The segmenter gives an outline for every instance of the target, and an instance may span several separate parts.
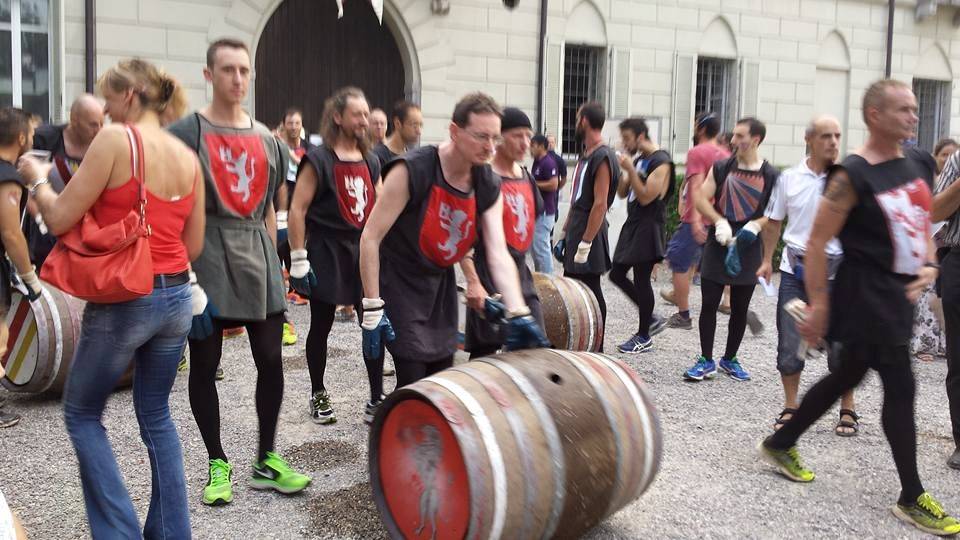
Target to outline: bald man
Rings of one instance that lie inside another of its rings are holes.
[[[381,108],[375,108],[370,112],[369,119],[371,146],[377,146],[385,141],[388,124],[387,114]]]
[[[778,342],[777,367],[780,372],[785,398],[784,407],[775,420],[774,428],[778,429],[792,417],[799,405],[798,394],[800,376],[805,364],[805,355],[799,354],[802,341],[793,318],[783,310],[784,305],[796,298],[808,302],[803,282],[804,254],[826,181],[827,169],[839,159],[841,139],[841,128],[836,118],[824,115],[812,119],[805,132],[805,141],[810,153],[799,164],[783,172],[773,192],[765,214],[769,220],[763,231],[765,258],[757,274],[770,282],[772,277],[772,257],[779,239],[783,220],[788,221],[783,236],[785,245],[780,266],[781,273],[777,316]],[[854,392],[851,388],[842,396],[838,421],[834,432],[840,436],[855,436],[859,429],[858,417],[854,407]],[[838,240],[834,237],[826,245],[829,266],[828,275],[831,283],[842,256],[842,250]],[[831,370],[835,369],[836,355],[828,354],[828,364]]]
[[[49,151],[54,164],[49,180],[56,191],[60,192],[78,168],[90,145],[104,123],[103,104],[91,94],[81,94],[71,105],[69,121],[66,125],[42,125],[35,130],[33,149]],[[24,230],[32,260],[39,271],[56,240],[53,236],[48,234],[40,216],[31,200],[26,207],[33,219],[25,221]]]

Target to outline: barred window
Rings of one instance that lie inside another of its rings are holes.
[[[932,152],[936,143],[940,138],[948,136],[949,132],[951,85],[950,81],[944,81],[924,79],[913,79],[913,91],[917,99],[919,120],[917,138],[918,146],[927,151]]]
[[[605,88],[605,48],[577,45],[566,45],[564,53],[563,91],[562,104],[562,155],[577,154],[582,150],[578,147],[575,135],[577,112],[580,106],[589,101],[598,101],[602,102]]]
[[[0,106],[16,106],[39,116],[46,122],[50,119],[51,100],[50,93],[51,78],[50,67],[50,0],[0,0]]]
[[[696,115],[703,112],[715,112],[721,117],[721,130],[730,130],[736,120],[735,77],[736,64],[734,60],[721,59],[701,56],[697,60],[695,110]]]

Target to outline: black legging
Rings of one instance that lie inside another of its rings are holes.
[[[597,300],[601,314],[601,328],[605,337],[605,326],[607,309],[601,286],[601,274],[579,274],[571,273],[564,271],[564,277],[575,279],[584,283],[594,294]],[[600,350],[597,352],[603,352],[603,345],[601,341]]]
[[[701,348],[701,354],[708,359],[713,359],[713,352],[716,327],[717,312],[722,300],[724,285],[701,277],[702,306],[699,318],[699,328]],[[750,302],[756,286],[752,285],[734,285],[730,286],[731,311],[730,315],[726,348],[723,359],[730,360],[735,358],[742,341],[747,325],[747,318]]]
[[[213,333],[205,340],[189,340],[191,366],[189,372],[189,397],[192,411],[208,452],[209,459],[228,459],[221,444],[219,403],[215,377],[222,355],[223,327],[244,326],[247,331],[253,357],[258,373],[257,377],[255,401],[259,424],[258,461],[266,458],[266,451],[273,451],[278,417],[282,402],[284,385],[281,346],[282,330],[284,317],[281,312],[261,321],[241,322],[214,320]]]
[[[313,393],[325,390],[324,379],[328,353],[328,338],[335,319],[337,305],[324,303],[316,300],[310,300],[311,321],[306,343],[306,355]],[[379,360],[369,359],[364,353],[364,360],[370,388],[371,401],[375,402],[380,400],[383,394],[383,374],[384,356],[382,351]],[[359,305],[355,307],[358,318],[362,318],[362,309]]]
[[[400,388],[453,366],[453,356],[440,360],[428,363],[419,362],[414,360],[406,360],[394,356],[394,363],[397,382],[395,387]]]
[[[649,328],[651,323],[655,300],[651,277],[655,263],[651,261],[641,263],[633,266],[614,263],[609,276],[610,280],[628,296],[638,308],[639,318],[638,335],[642,337],[649,337]],[[632,269],[633,275],[633,280],[627,279],[627,272]]]
[[[830,373],[809,389],[797,411],[788,422],[769,439],[768,445],[773,448],[786,450],[795,445],[800,436],[830,408],[846,392],[857,386],[869,368],[875,369],[880,377],[884,394],[881,419],[884,431],[891,449],[902,487],[900,498],[901,504],[913,504],[924,491],[917,471],[916,454],[916,428],[914,419],[915,381],[911,366],[908,346],[872,345],[854,345],[846,344],[839,349],[838,369]]]
[[[283,267],[289,271],[291,264],[291,249],[289,241],[283,241],[277,246],[277,250],[278,256],[281,262]]]
[[[469,358],[472,360],[477,358],[495,355],[499,351],[501,347],[500,345],[487,345],[485,346],[477,346],[473,348],[470,352]]]

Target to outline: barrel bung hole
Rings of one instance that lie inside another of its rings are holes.
[[[563,380],[562,378],[559,374],[553,373],[549,376],[550,381],[558,385],[563,385]]]

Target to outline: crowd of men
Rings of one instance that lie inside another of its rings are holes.
[[[254,120],[243,109],[251,73],[249,52],[242,42],[224,38],[210,45],[204,75],[213,88],[211,104],[167,127],[199,157],[207,191],[205,251],[194,263],[193,325],[188,339],[190,406],[209,455],[209,478],[201,497],[205,505],[227,504],[233,500],[233,467],[220,440],[221,419],[216,384],[225,332],[244,327],[257,371],[256,409],[261,431],[251,484],[289,494],[305,489],[312,479],[293,470],[275,451],[274,442],[283,394],[282,345],[297,342],[297,333],[285,315],[288,303],[309,304],[310,323],[305,346],[311,384],[309,415],[318,425],[336,422],[333,401],[324,383],[330,333],[337,318],[360,323],[369,392],[363,415],[370,423],[384,398],[385,351],[391,352],[399,388],[451,366],[457,346],[457,264],[466,280],[466,349],[473,358],[510,350],[548,346],[528,258],[537,272],[553,273],[555,258],[566,277],[581,281],[595,295],[605,325],[604,273],[637,307],[637,331],[616,348],[626,355],[654,350],[653,336],[667,328],[693,329],[689,295],[698,271],[702,301],[697,323],[701,352],[682,377],[695,383],[722,373],[739,382],[752,378],[737,355],[751,317],[750,304],[758,281],[772,284],[775,247],[784,241],[779,270],[777,367],[782,377],[784,405],[759,453],[789,479],[809,483],[815,475],[802,464],[795,444],[803,432],[840,398],[836,434],[851,437],[860,431],[853,390],[869,368],[878,371],[884,388],[883,422],[903,488],[894,511],[900,518],[934,534],[960,533],[960,527],[923,488],[917,472],[913,377],[909,344],[913,329],[913,302],[941,275],[949,368],[947,384],[956,450],[947,463],[960,470],[960,301],[960,231],[960,151],[949,157],[940,176],[931,155],[902,144],[913,137],[917,123],[915,98],[907,85],[890,80],[878,81],[865,93],[862,110],[869,135],[865,144],[840,161],[843,135],[835,117],[816,116],[805,130],[805,159],[782,172],[761,156],[767,127],[755,117],[738,119],[727,143],[721,143],[721,118],[711,111],[698,115],[682,181],[677,186],[674,159],[655,143],[642,117],[621,121],[618,151],[602,136],[606,113],[599,102],[580,106],[574,131],[583,149],[570,176],[551,136],[537,134],[523,110],[501,106],[481,92],[464,96],[454,108],[445,143],[419,146],[424,118],[418,105],[405,101],[372,111],[361,88],[343,87],[325,101],[318,146],[306,139],[301,110],[290,107],[275,131]],[[27,293],[37,291],[37,272],[54,242],[37,210],[20,198],[17,159],[30,148],[48,151],[55,166],[49,180],[56,190],[67,184],[103,123],[103,108],[94,96],[83,95],[74,102],[66,126],[41,126],[33,136],[11,129],[13,108],[0,113],[0,238]],[[656,318],[652,274],[664,259],[669,263],[677,312],[664,321]],[[799,381],[805,362],[824,350],[831,371],[800,400]],[[627,218],[616,240],[610,238],[607,215],[617,196],[627,201]],[[718,314],[727,308],[730,328],[722,355],[713,354]],[[680,225],[667,240],[667,215],[676,190]],[[566,220],[558,222],[561,194],[570,183]],[[935,246],[929,219],[948,221]],[[0,425],[14,425],[20,417],[0,410]],[[15,279],[5,268],[3,287]]]

